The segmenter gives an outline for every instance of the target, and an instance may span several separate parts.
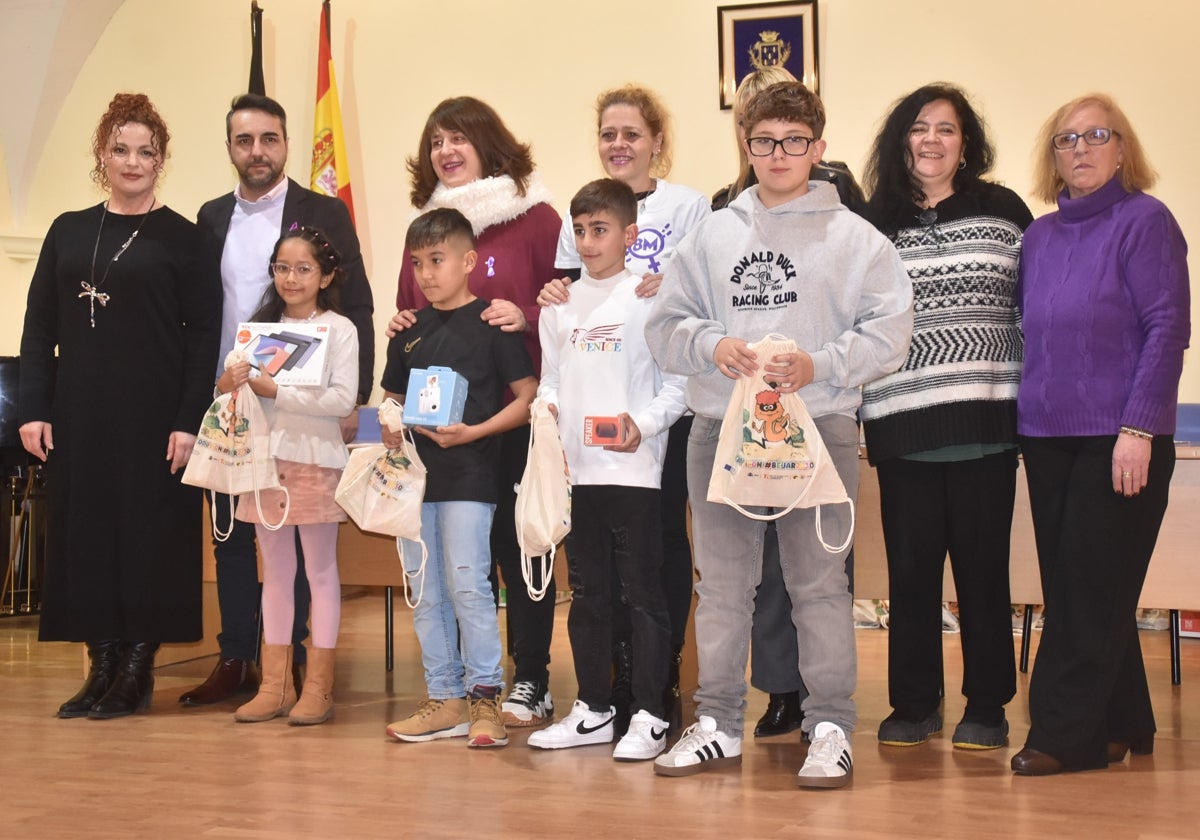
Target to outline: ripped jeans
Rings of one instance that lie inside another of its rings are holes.
[[[572,529],[567,538],[569,580],[573,597],[567,622],[581,700],[596,712],[611,706],[613,577],[617,577],[622,600],[628,603],[632,636],[633,710],[645,710],[661,718],[670,651],[670,623],[661,581],[662,535],[659,489],[613,485],[575,485],[572,489]]]
[[[428,695],[435,699],[462,698],[475,686],[502,686],[501,646],[496,607],[489,578],[491,562],[490,534],[494,505],[477,502],[455,501],[423,503],[421,534],[428,550],[423,584],[420,576],[409,581],[415,595],[420,592],[420,602],[414,610],[414,627],[420,644]],[[408,574],[415,574],[421,565],[421,545],[403,540],[403,565]]]

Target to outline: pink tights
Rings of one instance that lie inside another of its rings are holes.
[[[256,533],[263,560],[263,601],[262,608],[265,643],[290,646],[295,608],[293,590],[297,567],[295,540],[298,528],[305,559],[305,568],[311,592],[311,639],[314,647],[335,649],[340,621],[341,590],[336,559],[337,522],[306,525],[285,526],[274,532],[256,524]]]

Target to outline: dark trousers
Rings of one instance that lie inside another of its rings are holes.
[[[234,520],[232,532],[226,541],[213,540],[218,601],[222,628],[217,637],[223,659],[253,660],[257,657],[261,600],[261,585],[259,581],[254,524]],[[302,643],[308,634],[307,623],[311,600],[300,541],[296,538],[297,572],[294,591],[295,611],[293,631],[294,661],[299,664],[306,662],[306,652]],[[229,529],[231,508],[229,495],[217,494],[209,512],[222,532]]]
[[[521,552],[516,540],[514,512],[516,498],[514,488],[521,480],[527,460],[530,432],[527,424],[503,433],[500,438],[499,486],[490,539],[494,569],[498,566],[506,587],[506,603],[505,618],[509,652],[514,662],[514,682],[527,681],[546,684],[549,678],[548,669],[554,620],[555,587],[552,583],[541,602],[531,600],[521,572]],[[535,560],[533,572],[535,584],[540,584],[540,570]]]
[[[670,638],[669,619],[661,582],[662,544],[659,489],[606,485],[577,485],[572,488],[572,529],[567,539],[569,577],[573,596],[567,623],[581,700],[594,710],[607,709],[612,703],[611,679],[613,628],[613,579],[619,580],[621,598],[628,606],[633,645],[632,649],[634,710],[645,710],[660,718],[664,715],[663,694],[667,679]]]
[[[686,470],[688,441],[693,419],[692,415],[684,415],[673,424],[669,431],[661,482],[662,560],[662,584],[670,621],[672,650],[683,648],[692,602],[694,573],[692,552],[687,530],[687,518],[688,495]]]
[[[889,703],[900,715],[914,720],[923,718],[938,708],[944,682],[942,638],[943,569],[949,553],[959,607],[963,664],[962,693],[967,697],[967,713],[992,721],[1016,692],[1016,675],[1012,634],[1009,579],[1010,537],[1016,485],[1017,456],[1016,449],[966,461],[941,462],[889,459],[877,464],[882,522],[889,576]]]
[[[692,550],[687,530],[688,493],[686,468],[687,444],[694,416],[685,414],[671,426],[669,433],[661,480],[662,555],[662,585],[670,620],[672,651],[678,651],[683,647],[692,604],[694,574]],[[627,606],[621,602],[620,593],[614,589],[614,640],[627,641],[632,637]]]
[[[1030,684],[1031,728],[1026,745],[1055,757],[1072,770],[1106,767],[1106,741],[1129,742],[1153,734],[1156,729],[1136,625],[1136,607],[1167,503],[1175,459],[1174,440],[1168,435],[1153,438],[1147,487],[1130,499],[1114,492],[1111,477],[1114,436],[1066,438],[1021,438],[1029,489],[1045,604],[1045,622]]]
[[[751,685],[758,690],[772,694],[797,693],[802,701],[809,694],[798,668],[799,651],[796,628],[792,620],[793,604],[785,586],[779,552],[777,531],[774,522],[768,524],[764,534],[763,547],[762,578],[756,590],[751,635]],[[846,556],[845,568],[851,595],[854,587],[854,552],[852,547]]]

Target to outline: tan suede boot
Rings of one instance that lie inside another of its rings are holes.
[[[262,651],[261,681],[258,692],[254,698],[236,710],[234,719],[239,722],[260,722],[287,715],[298,700],[292,676],[292,645],[263,644]]]
[[[334,674],[335,650],[315,647],[310,647],[308,653],[307,673],[299,701],[294,705],[288,717],[289,725],[313,725],[323,723],[332,717],[334,708],[332,693]]]

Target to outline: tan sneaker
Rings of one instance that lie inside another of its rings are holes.
[[[387,734],[399,740],[411,742],[422,742],[442,738],[461,737],[467,735],[472,718],[468,718],[468,704],[466,698],[440,699],[431,698],[424,700],[413,714],[404,719],[391,724],[387,728]]]
[[[501,717],[499,698],[477,697],[468,697],[470,724],[468,734],[468,747],[498,747],[507,745],[508,739],[506,729]]]

